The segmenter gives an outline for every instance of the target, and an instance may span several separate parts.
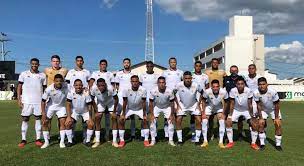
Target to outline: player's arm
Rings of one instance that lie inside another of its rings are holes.
[[[70,126],[72,122],[72,117],[71,119],[72,111],[72,99],[67,98],[66,105],[67,116],[65,124],[66,126]]]
[[[153,111],[154,107],[154,100],[150,98],[149,101],[149,111],[151,119],[151,121],[154,120],[154,109]]]
[[[147,113],[146,108],[146,98],[144,97],[143,96],[142,101],[143,115],[144,119],[146,119],[146,111]]]
[[[274,107],[275,119],[279,119],[279,110],[280,112],[279,100],[278,100],[274,102],[273,101]]]
[[[227,108],[229,108],[229,98],[225,99],[224,98],[223,110],[226,111],[227,111]]]
[[[92,93],[91,97],[92,99],[92,110],[93,108],[94,112],[97,112],[98,108],[97,109],[97,105],[95,101],[95,97]]]
[[[123,105],[122,112],[123,118],[125,116],[127,104],[128,102],[128,98],[127,97],[123,97]]]
[[[21,109],[23,106],[21,99],[22,97],[21,98],[22,94],[22,90],[23,82],[21,82],[19,81],[17,88],[17,94],[18,104]]]
[[[262,108],[263,110],[262,102],[260,101],[256,101],[257,105],[257,108],[259,119],[263,119],[262,116]]]
[[[248,98],[248,103],[249,113],[252,119],[254,117],[253,113],[253,110],[252,99],[253,101],[252,97],[250,98]]]
[[[113,115],[116,115],[118,105],[119,101],[118,97],[116,94],[114,97],[113,95],[114,102],[114,106]]]
[[[227,104],[227,106],[229,102],[230,103],[229,106],[229,111],[228,118],[231,118],[232,115],[234,110],[235,102],[235,98],[231,98],[230,96],[229,101]],[[227,110],[223,109],[225,110],[223,111],[228,111],[228,108]],[[226,113],[225,113],[226,115],[228,114]],[[226,102],[225,103],[226,105]]]
[[[205,112],[206,106],[206,98],[202,96],[201,99],[201,103],[202,113],[201,111],[202,118],[205,118],[206,116]]]

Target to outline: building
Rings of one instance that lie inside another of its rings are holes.
[[[132,72],[138,75],[145,73],[147,71],[146,66],[146,61],[142,61],[144,62],[141,62],[137,64],[131,66],[131,68]],[[162,74],[163,72],[163,71],[167,70],[167,68],[156,64],[154,62],[154,72],[157,74]],[[118,71],[114,72],[113,71],[114,75],[116,75],[116,72]]]

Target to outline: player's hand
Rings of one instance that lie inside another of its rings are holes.
[[[43,113],[42,116],[42,121],[43,125],[45,125],[49,122],[48,121],[46,117],[45,113]]]
[[[71,117],[67,117],[65,123],[66,126],[71,126],[72,124],[72,118]]]
[[[281,120],[279,118],[275,118],[274,120],[274,124],[279,127],[281,126]]]
[[[207,119],[207,117],[205,113],[202,113],[201,117],[203,118],[201,119]]]
[[[23,109],[23,104],[19,98],[18,102],[19,108],[22,109]]]
[[[94,122],[93,122],[92,118],[90,118],[87,123],[88,123],[88,126],[94,126]]]
[[[116,112],[113,112],[111,115],[112,119],[116,119],[117,117]]]
[[[172,123],[176,120],[175,119],[174,115],[170,115],[169,119]]]
[[[145,115],[143,115],[143,120],[147,120],[147,116]]]
[[[124,121],[125,120],[125,116],[123,115],[121,115],[120,118],[121,121]]]
[[[155,118],[154,114],[150,114],[150,121],[153,122]]]

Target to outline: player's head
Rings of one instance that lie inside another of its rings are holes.
[[[238,71],[239,73],[238,68],[236,65],[232,65],[230,68],[230,74],[233,75],[238,75]]]
[[[169,57],[169,67],[172,69],[176,69],[177,65],[177,61],[175,57],[171,57],[170,59]]]
[[[258,88],[260,92],[266,92],[267,90],[268,85],[267,81],[265,77],[260,77],[258,80]]]
[[[58,55],[55,55],[51,56],[51,66],[54,68],[59,68],[60,66],[60,57]]]
[[[166,81],[165,77],[161,76],[160,76],[157,81],[158,86],[159,90],[164,90],[166,87]]]
[[[32,58],[30,61],[31,66],[31,70],[35,71],[39,71],[38,70],[40,64],[39,63],[39,59],[36,58]]]
[[[219,65],[219,59],[217,58],[212,58],[211,62],[211,66],[213,70],[217,70]]]
[[[139,83],[139,77],[137,75],[133,75],[132,77],[131,75],[131,82],[132,88],[137,89],[138,88],[140,84]]]
[[[73,85],[75,89],[76,94],[77,93],[81,93],[83,90],[83,84],[81,80],[80,79],[76,79],[74,82],[74,85]]]
[[[185,71],[183,75],[183,78],[184,84],[186,87],[190,87],[192,83],[192,73],[189,71]]]
[[[80,68],[82,68],[84,63],[84,60],[82,56],[76,56],[75,60],[76,62],[76,66]]]
[[[153,73],[154,65],[155,64],[151,61],[147,61],[146,64],[147,72],[149,73]]]
[[[196,61],[194,64],[194,68],[196,73],[201,72],[202,68],[202,62],[200,61]]]
[[[245,80],[242,76],[238,76],[236,84],[236,86],[238,90],[239,91],[243,91],[245,87],[246,83],[245,85]]]
[[[248,71],[250,75],[252,75],[256,74],[256,65],[254,64],[250,64],[248,67]]]
[[[103,59],[102,60],[101,59],[99,63],[100,71],[106,71],[107,70],[107,66],[108,64],[107,60]]]
[[[56,74],[54,77],[54,86],[59,89],[61,89],[63,82],[64,84],[64,79],[62,75],[60,74]]]
[[[131,60],[128,58],[124,58],[123,61],[123,65],[124,69],[129,70],[131,66]]]
[[[218,94],[220,89],[220,85],[219,80],[215,79],[211,81],[211,88],[214,94]]]
[[[97,86],[99,90],[103,93],[107,88],[107,83],[106,85],[105,79],[101,78],[100,77],[97,81]]]

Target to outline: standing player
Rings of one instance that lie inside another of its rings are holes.
[[[160,78],[159,76],[157,83],[158,85],[159,86],[150,91],[150,99],[149,106],[151,118],[150,130],[151,134],[151,141],[150,146],[151,146],[155,145],[156,141],[157,131],[157,121],[160,114],[161,113],[163,113],[165,118],[168,119],[169,139],[169,145],[174,146],[176,146],[173,140],[174,132],[174,101],[175,97],[173,91],[170,89],[166,87],[166,82],[165,78],[161,76]]]
[[[42,143],[40,139],[41,137],[41,104],[42,96],[44,89],[46,86],[46,75],[38,70],[39,66],[39,60],[36,58],[34,58],[30,60],[31,69],[23,72],[20,75],[18,81],[19,82],[17,90],[17,95],[19,107],[23,110],[21,111],[22,121],[21,129],[22,141],[17,145],[21,148],[22,148],[26,145],[27,141],[26,140],[26,136],[28,128],[28,122],[30,118],[31,115],[34,115],[36,120],[35,121],[36,140],[35,143],[38,146],[42,146],[43,143]]]
[[[208,129],[208,120],[211,115],[216,115],[218,119],[219,123],[219,142],[218,146],[221,148],[225,148],[224,144],[223,143],[223,139],[225,132],[225,118],[224,111],[227,107],[227,103],[229,98],[228,94],[226,90],[222,88],[220,88],[220,84],[218,80],[214,79],[211,83],[211,88],[207,89],[203,94],[202,105],[203,112],[202,110],[202,131],[204,139],[204,143],[200,147],[206,148],[208,145],[207,135]]]
[[[94,109],[98,111],[95,115],[95,133],[96,141],[92,148],[97,148],[100,144],[100,132],[101,128],[100,124],[102,119],[102,117],[106,110],[108,110],[112,116],[112,128],[113,140],[112,144],[114,147],[118,147],[117,140],[117,132],[118,134],[117,125],[116,112],[118,103],[118,99],[116,91],[112,86],[107,84],[105,80],[106,79],[100,78],[97,81],[97,86],[93,86],[91,90],[91,95],[93,98],[93,103]],[[97,102],[96,104],[94,99],[96,96],[96,100]]]
[[[232,88],[229,94],[230,98],[230,109],[226,123],[226,129],[227,135],[229,142],[226,146],[226,148],[231,148],[234,146],[233,137],[233,132],[232,125],[233,121],[234,123],[239,121],[239,117],[243,116],[248,123],[251,129],[251,133],[252,137],[251,147],[255,150],[258,150],[259,148],[256,143],[257,138],[258,134],[257,129],[258,131],[258,124],[253,114],[253,110],[252,103],[253,94],[249,88],[245,87],[245,81],[243,77],[239,76],[237,79],[235,88]]]
[[[67,69],[60,66],[61,60],[60,62],[60,57],[57,55],[53,55],[51,58],[51,67],[46,68],[44,71],[44,72],[46,75],[47,82],[47,86],[51,85],[52,84],[54,80],[54,76],[58,74],[60,74],[64,77],[63,78],[67,75],[68,70]]]
[[[167,86],[170,89],[174,90],[177,84],[182,81],[183,75],[183,71],[177,69],[177,61],[175,57],[171,57],[169,60],[169,69],[165,70],[162,74],[162,76],[166,78]],[[165,137],[168,139],[169,135],[168,128],[168,123],[166,118],[164,124]]]
[[[276,144],[275,148],[279,151],[282,151],[281,143],[282,137],[281,120],[281,116],[279,102],[279,97],[277,92],[273,89],[269,88],[267,82],[266,78],[262,77],[258,79],[258,88],[259,89],[254,92],[254,99],[257,103],[257,107],[259,115],[259,124],[260,130],[259,128],[260,149],[263,150],[265,149],[265,142],[266,136],[265,131],[266,125],[267,127],[266,121],[269,116],[271,117],[274,123],[275,129],[275,140]]]
[[[124,136],[125,130],[125,120],[129,118],[132,115],[136,115],[141,119],[143,120],[143,130],[145,138],[144,139],[144,146],[147,147],[149,146],[148,136],[149,138],[149,132],[146,115],[146,91],[139,83],[139,78],[136,74],[131,77],[131,87],[127,89],[124,89],[122,96],[123,98],[123,106],[122,111],[119,122],[119,134],[120,140],[119,147],[121,148],[125,146]]]
[[[43,130],[43,134],[45,142],[41,148],[43,149],[48,147],[49,145],[49,140],[50,134],[48,126],[54,114],[56,114],[59,122],[60,138],[60,148],[65,148],[64,140],[65,138],[65,129],[66,109],[65,107],[66,103],[66,99],[68,92],[68,88],[66,84],[64,83],[64,79],[62,75],[60,74],[56,74],[54,78],[54,83],[47,87],[42,97],[41,107],[42,111]]]
[[[88,91],[83,88],[83,85],[81,80],[77,78],[74,82],[74,91],[70,91],[67,96],[66,111],[67,109],[67,118],[65,123],[66,127],[66,132],[68,140],[67,148],[73,145],[72,138],[72,129],[74,125],[78,120],[83,119],[83,120],[87,125],[86,137],[85,144],[87,147],[91,147],[90,139],[93,134],[93,128],[94,124],[91,116],[92,112],[92,100],[90,95]]]
[[[178,140],[178,145],[182,145],[183,144],[182,131],[182,124],[183,116],[186,116],[187,111],[188,112],[195,116],[195,122],[196,132],[195,130],[196,135],[195,144],[199,146],[199,141],[201,133],[201,109],[200,104],[201,100],[197,101],[197,95],[198,93],[202,93],[203,91],[197,84],[192,82],[192,76],[191,72],[187,71],[183,74],[183,82],[181,82],[176,85],[176,89],[177,93],[176,92],[177,104],[178,108],[176,111],[176,129]]]

